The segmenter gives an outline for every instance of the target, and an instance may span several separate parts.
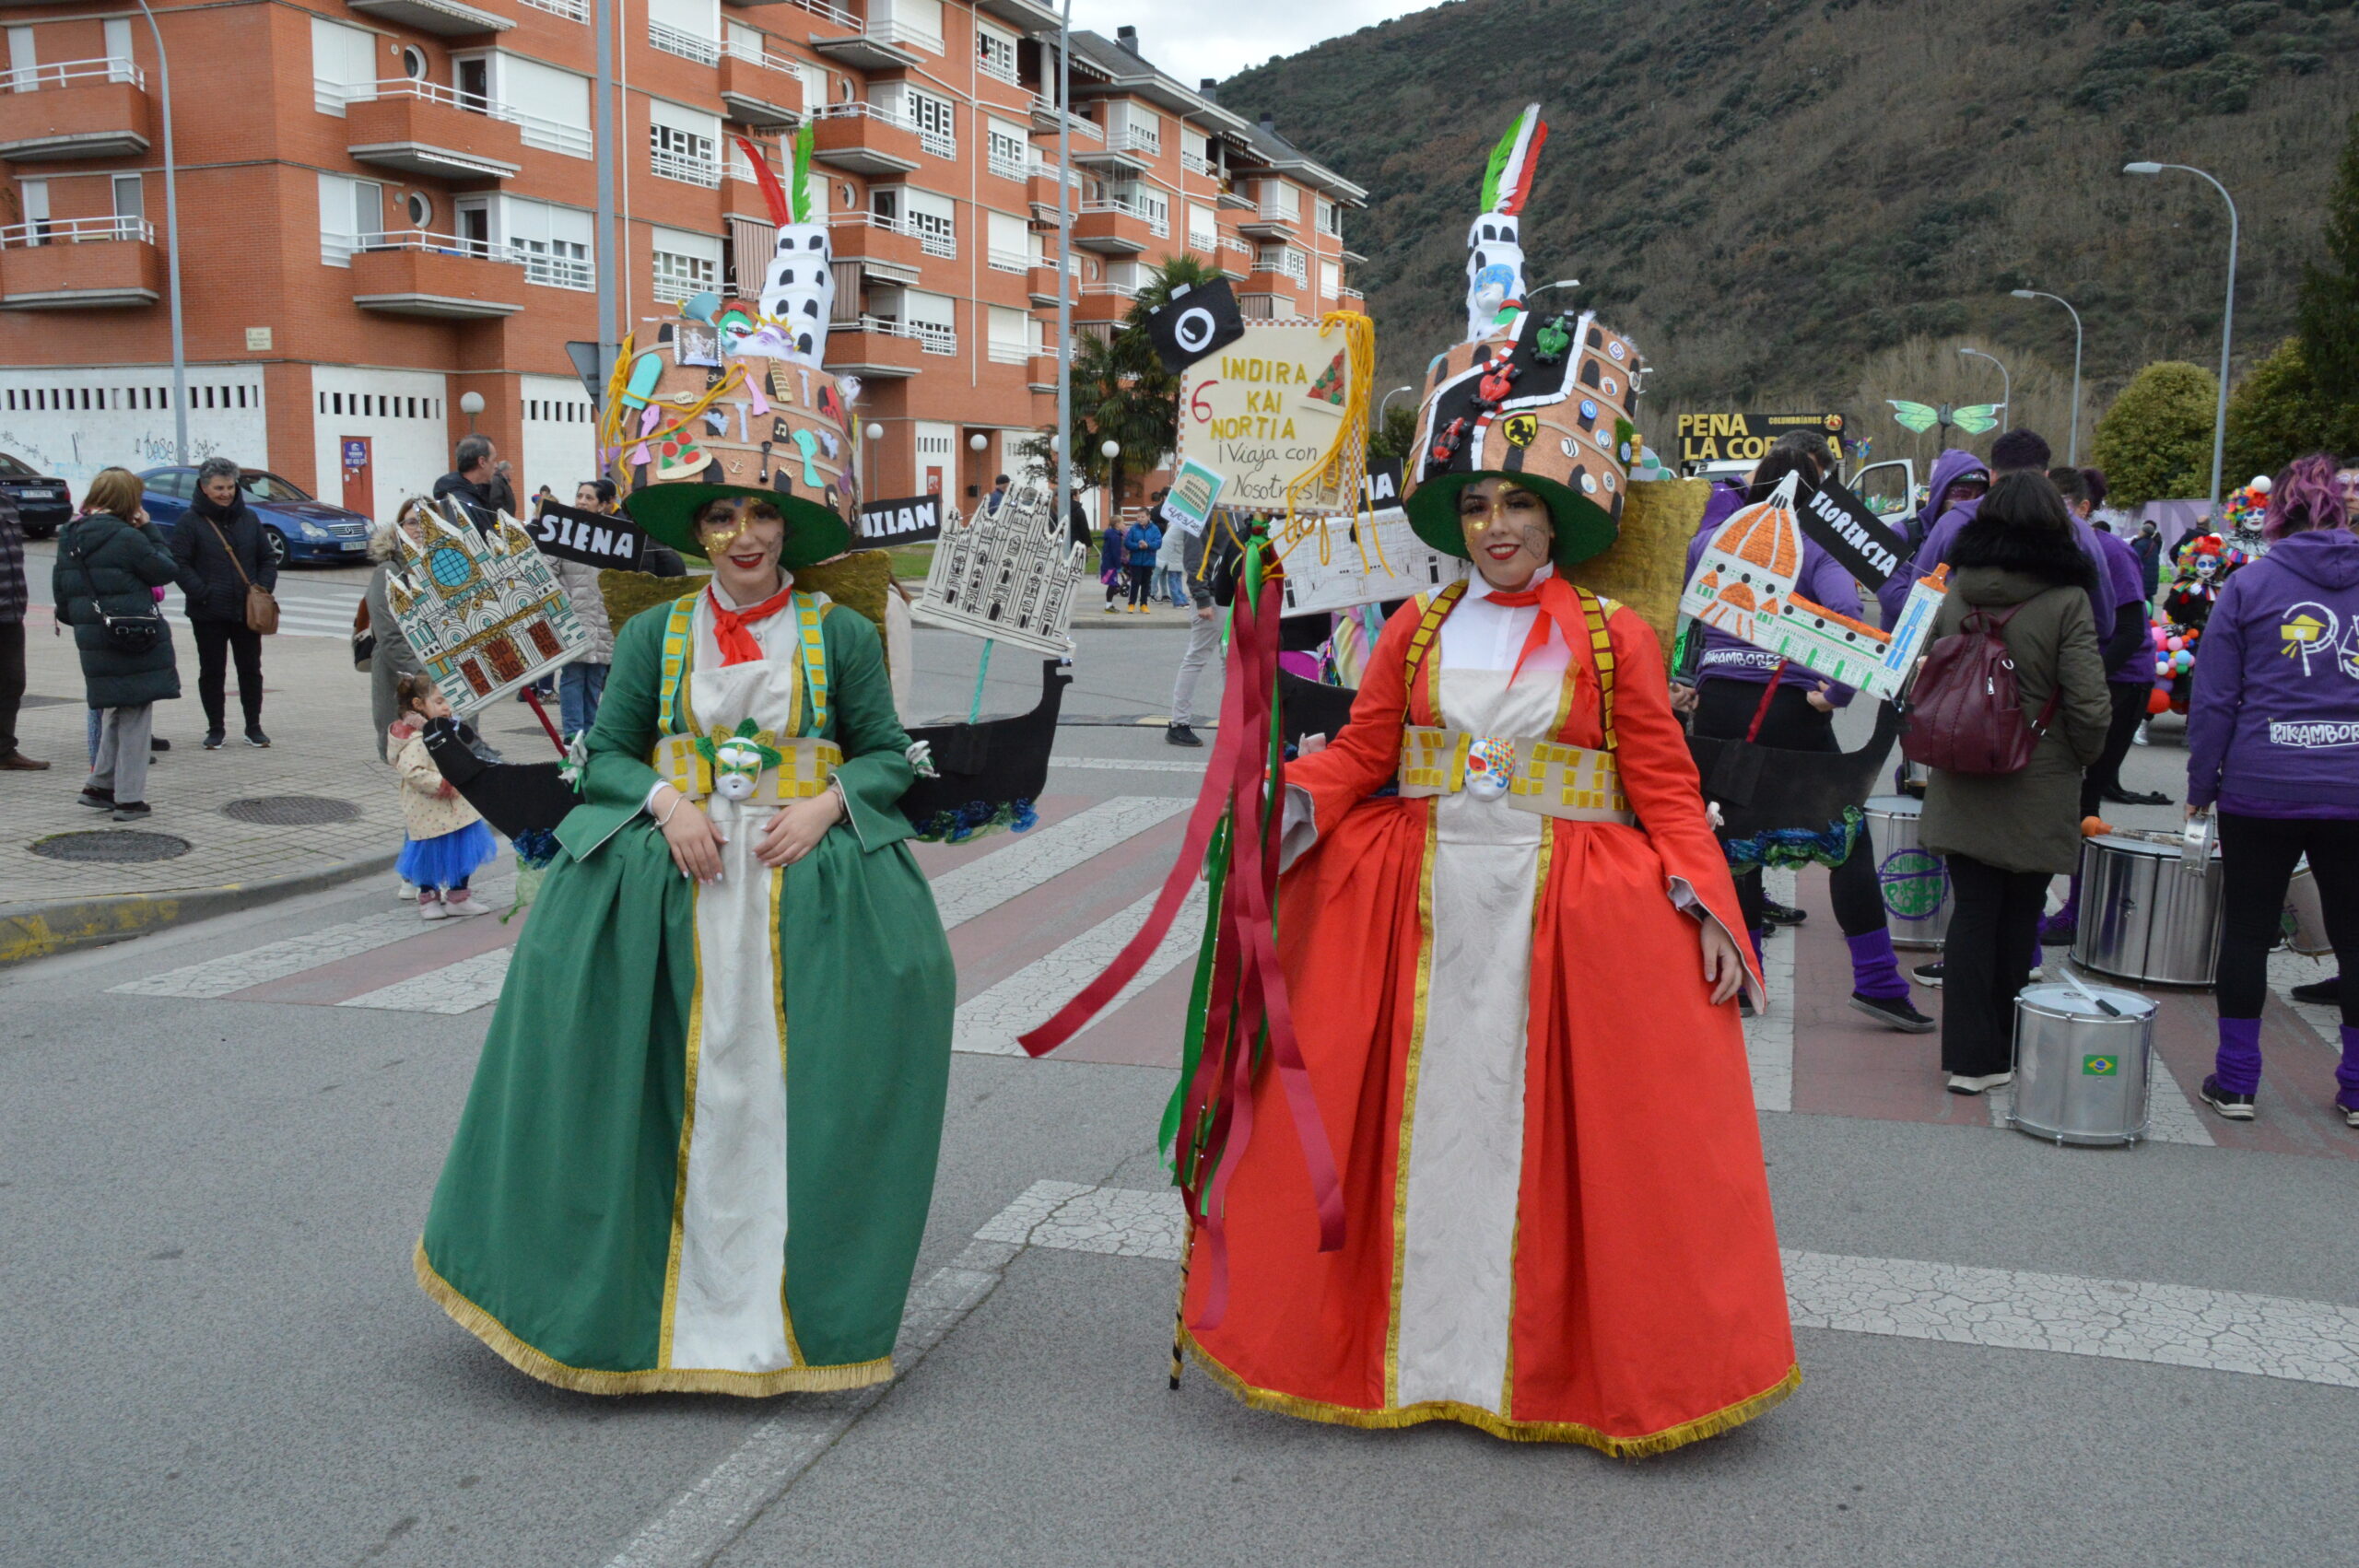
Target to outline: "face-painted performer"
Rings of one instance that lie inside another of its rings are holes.
[[[1184,1322],[1196,1359],[1248,1403],[1314,1420],[1373,1428],[1455,1419],[1504,1437],[1579,1442],[1623,1456],[1661,1451],[1733,1427],[1783,1398],[1799,1381],[1735,998],[1753,989],[1733,889],[1667,688],[1657,637],[1635,613],[1568,580],[1567,571],[1614,545],[1636,437],[1625,415],[1636,350],[1588,313],[1481,315],[1478,334],[1434,361],[1409,467],[1408,516],[1426,543],[1470,561],[1472,577],[1399,609],[1370,655],[1348,727],[1289,767],[1276,937],[1297,1033],[1342,1180],[1344,1244],[1325,1253],[1302,1153],[1279,1137],[1250,1140],[1228,1176],[1225,1203],[1198,1227]],[[1273,1074],[1257,1095],[1256,1121],[1288,1116]],[[1536,116],[1526,114],[1509,143],[1537,146]]]

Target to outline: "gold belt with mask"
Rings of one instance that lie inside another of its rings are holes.
[[[1624,793],[1614,755],[1539,737],[1479,736],[1459,730],[1407,726],[1402,731],[1399,794],[1407,799],[1466,792],[1480,800],[1501,800],[1512,809],[1569,821],[1616,823],[1634,826],[1637,821]]]
[[[670,735],[659,741],[647,760],[661,778],[684,795],[701,802],[717,794],[745,802],[780,804],[814,798],[828,788],[835,771],[843,764],[843,754],[837,743],[817,737],[774,738],[763,735],[749,738],[779,757],[773,764],[733,755],[732,743],[742,739],[724,732],[710,737],[717,755],[709,757],[698,743],[698,736]],[[727,787],[733,778],[750,781],[751,789],[735,794]]]

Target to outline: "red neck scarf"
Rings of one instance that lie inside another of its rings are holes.
[[[713,613],[714,631],[723,667],[762,661],[764,652],[749,628],[754,624],[766,620],[787,607],[794,591],[791,582],[771,598],[741,610],[732,610],[724,606],[709,587],[707,599]]]
[[[1540,612],[1525,640],[1510,676],[1511,683],[1530,656],[1546,646],[1552,625],[1562,633],[1568,651],[1579,649],[1586,634],[1578,595],[1560,573],[1552,574],[1519,591],[1492,591],[1486,595],[1491,603],[1507,607],[1537,607]]]

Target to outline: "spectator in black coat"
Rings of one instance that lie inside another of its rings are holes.
[[[498,460],[495,446],[489,437],[473,434],[462,439],[454,451],[454,470],[438,479],[431,489],[435,500],[456,499],[479,531],[488,532],[497,526],[500,511],[515,512],[514,497],[505,472],[506,465]]]
[[[170,546],[187,589],[186,610],[199,658],[198,688],[206,720],[205,749],[219,749],[226,739],[225,669],[234,656],[245,739],[251,746],[267,747],[271,743],[260,725],[264,693],[261,635],[249,627],[246,615],[249,585],[274,590],[276,571],[259,521],[241,496],[239,466],[225,457],[213,457],[198,469],[196,497],[174,527]]]
[[[20,519],[13,501],[0,496],[0,770],[45,770],[51,764],[25,756],[18,748],[16,725],[26,683],[24,621],[28,602]]]

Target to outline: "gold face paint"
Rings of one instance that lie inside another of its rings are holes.
[[[1457,497],[1463,539],[1479,573],[1495,588],[1513,592],[1525,587],[1541,566],[1547,562],[1553,544],[1553,523],[1543,497],[1511,482],[1492,475],[1461,490]]]

